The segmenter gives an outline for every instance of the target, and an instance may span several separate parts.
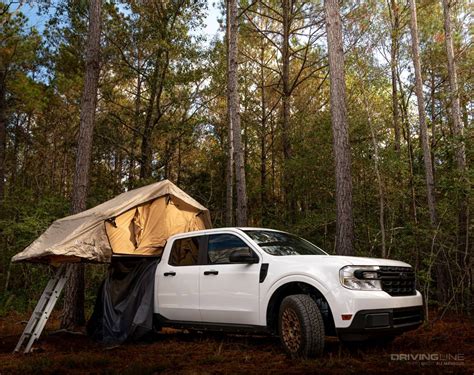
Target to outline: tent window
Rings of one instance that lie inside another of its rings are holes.
[[[173,244],[171,251],[169,264],[173,266],[190,266],[198,264],[199,248],[199,240],[200,236],[196,236],[188,238],[182,239],[177,239]]]

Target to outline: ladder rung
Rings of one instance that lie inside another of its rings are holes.
[[[48,319],[50,314],[54,307],[64,286],[70,275],[70,270],[66,265],[62,265],[56,274],[48,283],[34,310],[30,319],[22,334],[14,352],[19,352],[26,340],[26,345],[24,353],[28,353],[36,339],[40,336]]]

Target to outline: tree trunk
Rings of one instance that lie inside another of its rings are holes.
[[[231,97],[229,84],[227,87],[227,122],[228,126],[227,128],[228,134],[226,176],[226,202],[225,221],[225,225],[231,227],[233,224],[234,211],[233,206],[233,197],[234,191],[233,187],[234,181],[234,166],[233,133],[230,108]],[[226,0],[226,36],[225,34],[226,41],[227,65],[228,72],[230,69],[229,39],[230,37],[230,20],[229,16],[230,12],[230,7],[229,0]]]
[[[389,8],[391,19],[391,64],[390,62],[391,70],[392,96],[392,104],[393,122],[395,141],[394,148],[398,155],[400,152],[400,123],[399,118],[398,95],[397,77],[398,57],[398,36],[400,25],[398,5],[396,0],[390,0]]]
[[[282,47],[282,94],[282,140],[284,164],[283,167],[283,186],[284,198],[286,202],[290,221],[294,219],[294,215],[296,210],[296,206],[292,192],[293,188],[293,175],[290,168],[289,161],[292,156],[292,151],[290,137],[290,100],[291,96],[290,79],[290,49],[289,45],[290,39],[291,12],[292,0],[282,0],[282,24],[283,28]]]
[[[454,52],[450,11],[451,5],[450,0],[442,0],[444,16],[445,42],[448,64],[448,72],[450,88],[450,96],[451,102],[450,115],[455,139],[454,143],[457,167],[460,179],[460,195],[458,199],[458,251],[457,262],[462,266],[469,277],[466,285],[472,285],[472,267],[469,250],[470,246],[469,241],[469,206],[470,186],[466,171],[466,156],[463,130],[463,123],[461,117],[460,99],[459,88],[457,78],[457,70]],[[472,295],[472,288],[468,286],[468,292],[466,298],[463,302],[466,306],[470,306]]]
[[[275,143],[275,127],[274,118],[273,114],[270,114],[270,144],[271,150],[270,148],[271,154],[271,174],[272,178],[271,193],[272,199],[274,202],[273,207],[275,207],[275,198],[274,200],[276,193],[276,166]]]
[[[374,167],[376,174],[378,190],[379,200],[379,220],[381,236],[381,245],[382,249],[381,254],[382,259],[387,257],[386,244],[385,221],[385,197],[383,183],[380,171],[379,162],[379,157],[377,140],[375,135],[375,131],[372,122],[372,116],[369,103],[366,95],[364,95],[364,101],[366,109],[368,123],[374,150]]]
[[[434,71],[431,71],[430,78],[430,104],[431,126],[431,141],[432,159],[432,163],[434,166],[434,151],[436,147],[436,105],[435,101],[436,93],[436,86],[435,75]]]
[[[260,149],[261,154],[260,157],[260,192],[261,225],[264,226],[267,206],[266,204],[267,200],[266,177],[267,173],[266,164],[266,144],[267,122],[266,99],[264,66],[263,68],[265,53],[265,47],[262,39],[262,43],[260,47],[260,79],[261,101],[261,110]]]
[[[412,55],[415,73],[415,89],[417,98],[419,121],[421,142],[422,146],[425,171],[425,175],[427,190],[427,198],[431,225],[436,228],[437,220],[436,207],[435,192],[433,170],[431,159],[431,155],[429,138],[426,121],[425,106],[423,93],[420,58],[419,53],[419,45],[416,8],[415,0],[409,0],[411,13],[410,22],[412,49]]]
[[[430,223],[433,231],[437,230],[438,219],[437,216],[433,167],[431,155],[428,131],[426,121],[425,106],[423,94],[420,57],[419,54],[419,45],[416,8],[415,0],[409,0],[410,10],[411,14],[410,21],[410,25],[412,48],[412,55],[415,73],[415,90],[417,98],[420,132],[421,143],[423,154],[427,192],[427,199],[430,218]],[[445,266],[441,261],[440,257],[436,262],[435,272],[436,272],[438,301],[442,303],[447,301],[447,293],[448,286],[446,282],[447,279]]]
[[[233,187],[234,179],[234,162],[233,139],[233,131],[232,122],[230,118],[230,112],[228,107],[227,115],[228,119],[228,147],[226,171],[226,204],[225,221],[225,225],[229,227],[233,225],[233,197],[234,191]]]
[[[128,189],[133,189],[135,181],[135,162],[136,160],[135,155],[135,151],[137,140],[137,133],[140,128],[141,108],[141,100],[142,82],[141,75],[142,74],[138,73],[137,78],[136,92],[134,114],[134,126],[135,130],[133,131],[130,149],[129,163],[128,168],[128,178],[127,185]],[[138,57],[138,66],[140,66],[140,60]]]
[[[414,177],[413,160],[414,162],[413,149],[411,139],[411,134],[405,95],[404,91],[401,84],[401,77],[397,71],[397,80],[400,90],[401,113],[402,127],[403,133],[405,136],[405,140],[407,143],[408,165],[409,169],[409,184],[411,199],[411,209],[414,223],[418,224],[416,197],[414,181]]]
[[[406,124],[406,130],[407,152],[408,156],[409,174],[409,181],[411,200],[411,208],[413,219],[413,221],[417,226],[418,222],[417,209],[416,198],[413,163],[414,161],[413,148],[411,138],[411,133],[409,124],[408,120],[403,122]]]
[[[151,143],[150,145],[152,132],[151,126],[145,127],[142,136],[140,156],[140,179],[149,179],[152,175],[152,154]]]
[[[449,0],[442,0],[444,15],[445,42],[448,64],[448,71],[450,90],[451,108],[450,112],[455,140],[456,161],[458,170],[462,183],[462,193],[458,203],[459,208],[458,217],[458,249],[467,256],[469,247],[468,240],[468,215],[469,183],[466,177],[466,159],[465,146],[463,136],[463,125],[461,120],[461,116],[459,92],[456,63],[454,53],[450,10],[451,4]]]
[[[6,148],[6,112],[6,103],[5,77],[2,77],[2,81],[0,87],[0,208],[3,202],[5,186],[5,170]]]
[[[86,209],[86,201],[89,183],[89,174],[92,150],[93,133],[96,107],[97,103],[97,95],[100,66],[100,44],[102,0],[91,0],[89,11],[90,17],[86,50],[84,87],[81,105],[80,124],[72,199],[72,214],[78,213]],[[84,264],[69,265],[73,270],[65,292],[63,315],[61,324],[62,328],[72,329],[85,323],[84,310]]]
[[[282,104],[282,131],[283,153],[285,161],[291,158],[291,147],[289,137],[289,128],[290,106],[290,87],[289,76],[290,54],[289,50],[290,14],[290,0],[282,0],[283,24],[282,56],[282,87],[283,91]]]
[[[150,143],[152,134],[153,118],[154,107],[158,89],[159,65],[159,53],[155,60],[155,64],[150,84],[150,96],[146,108],[145,122],[142,134],[140,156],[140,179],[147,179],[151,177],[152,173],[152,152]]]
[[[325,0],[326,24],[329,58],[330,82],[330,97],[335,164],[336,186],[336,204],[337,208],[336,227],[336,253],[344,255],[349,255],[353,254],[353,231],[352,198],[351,159],[346,104],[346,93],[345,82],[343,45],[342,36],[342,24],[340,14],[338,0]]]
[[[179,187],[181,185],[182,175],[182,134],[180,133],[178,137],[178,141],[177,158],[177,170],[176,183]]]
[[[229,36],[229,53],[228,76],[229,104],[228,104],[230,115],[230,122],[232,123],[234,160],[235,168],[236,190],[237,203],[236,222],[237,226],[247,226],[247,200],[244,156],[242,146],[242,139],[240,119],[238,83],[237,71],[238,69],[238,9],[237,0],[229,0],[229,19],[230,23]]]

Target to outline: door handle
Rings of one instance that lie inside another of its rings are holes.
[[[204,271],[204,275],[218,275],[218,271],[214,270],[207,270],[209,271]]]
[[[175,276],[176,274],[176,272],[172,271],[168,272],[165,272],[164,274],[165,278],[167,276]]]

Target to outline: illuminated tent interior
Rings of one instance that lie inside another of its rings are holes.
[[[196,230],[210,228],[211,224],[209,211],[203,206],[168,180],[159,182],[123,193],[108,201],[83,212],[57,220],[39,237],[24,250],[13,257],[12,262],[29,261],[56,264],[68,262],[110,262],[113,255],[160,256],[168,238],[175,234]]]

